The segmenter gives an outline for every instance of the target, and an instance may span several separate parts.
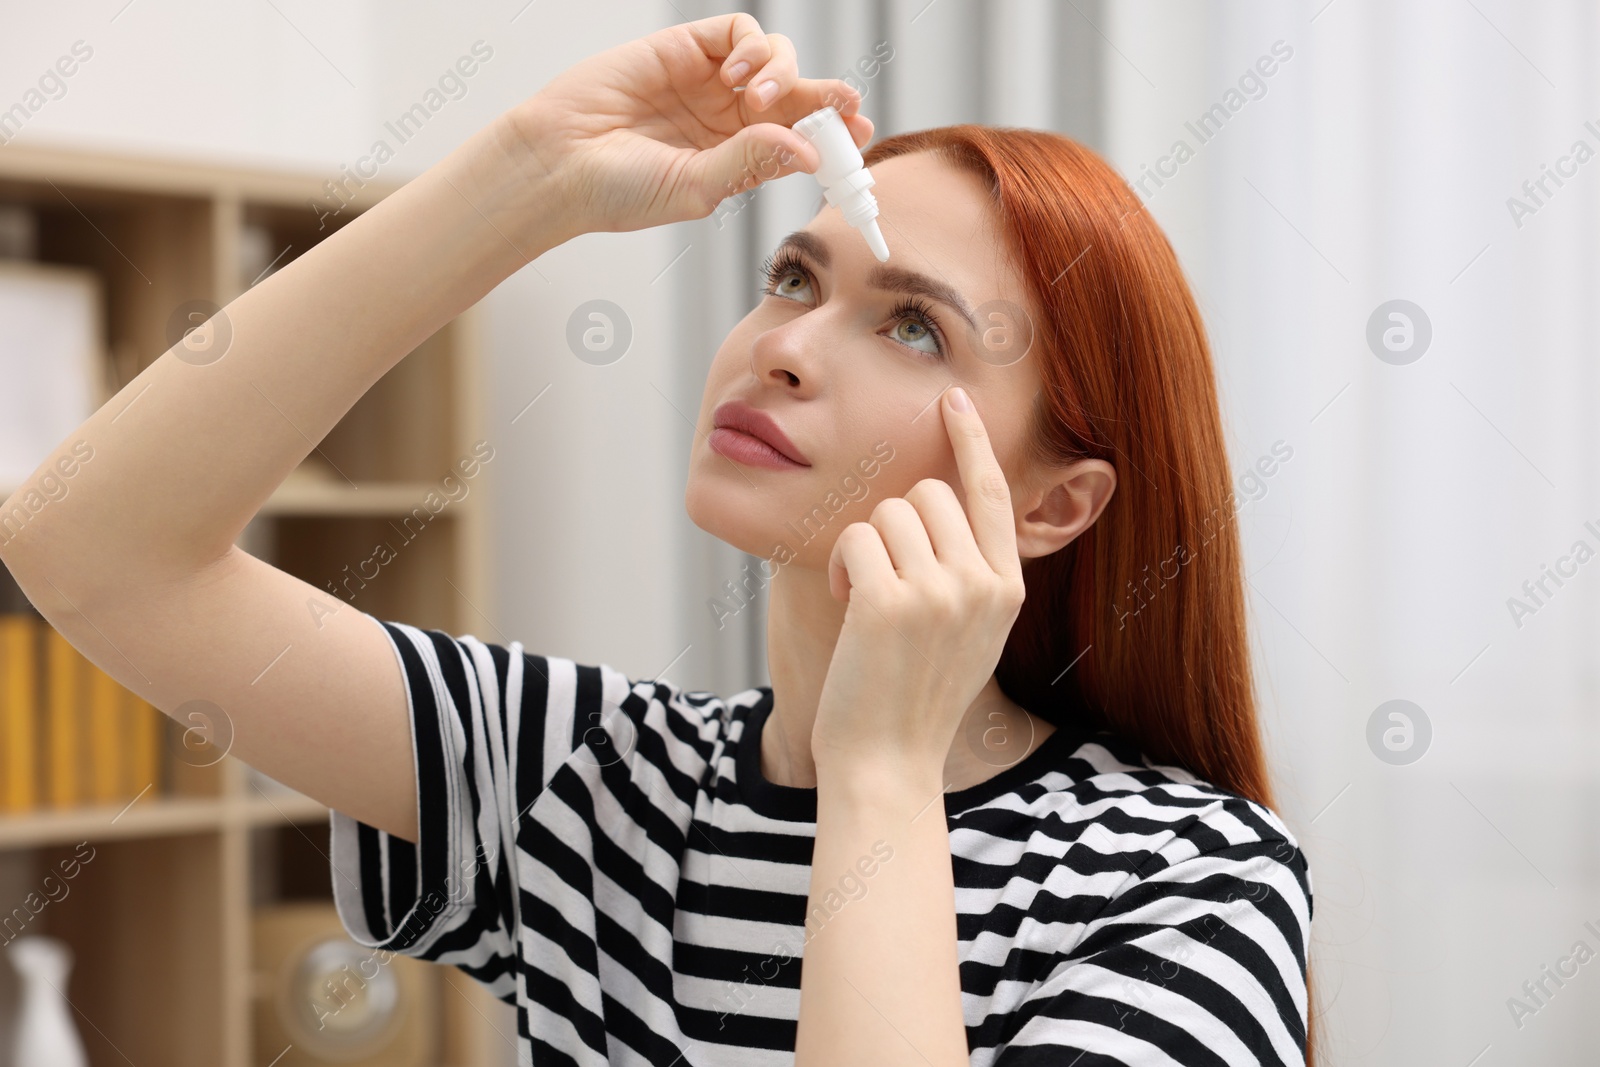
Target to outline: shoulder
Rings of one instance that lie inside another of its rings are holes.
[[[1034,774],[953,822],[952,833],[964,824],[980,832],[1006,829],[1004,836],[1027,843],[1028,850],[1053,850],[1056,860],[1081,872],[1098,871],[1096,892],[1109,900],[1146,881],[1253,880],[1268,882],[1308,926],[1311,909],[1310,869],[1295,835],[1272,808],[1200,778],[1182,767],[1154,762],[1124,739],[1104,731],[1063,739],[1050,760]]]
[[[1197,855],[1241,848],[1249,852],[1264,852],[1281,861],[1304,864],[1297,839],[1274,810],[1256,801],[1205,780],[1179,766],[1153,762],[1131,744],[1105,733],[1079,746],[1072,757],[1077,769],[1074,782],[1065,789],[1086,810],[1114,808],[1147,829],[1157,829],[1169,839],[1156,853],[1169,864]]]
[[[1307,864],[1293,833],[1272,809],[1175,766],[1157,763],[1114,734],[1065,736],[1040,771],[970,814],[1007,830],[996,839],[1020,849],[1008,869],[1003,851],[991,844],[986,853],[999,895],[1022,901],[1032,924],[1015,927],[1021,964],[997,961],[993,971],[1014,978],[1023,992],[995,1028],[998,1065],[1063,1062],[1088,1050],[1114,1061],[1295,1063],[1304,1061],[1307,1003],[1306,969],[1311,937],[1311,889]],[[992,905],[981,922],[1014,924],[1003,903],[973,896],[972,905]],[[1026,897],[1017,891],[1017,877],[1036,883]]]
[[[378,620],[391,637],[407,680],[414,716],[425,707],[467,724],[478,720],[524,751],[540,754],[541,784],[548,782],[559,766],[575,758],[602,767],[640,756],[685,766],[711,759],[763,693],[754,687],[725,698],[711,691],[690,689],[663,678],[638,678],[608,662],[526,651],[521,642],[491,643],[471,634],[456,635],[389,620]]]

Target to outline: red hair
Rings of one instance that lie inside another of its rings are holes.
[[[929,152],[984,181],[993,195],[1006,247],[1028,288],[1034,328],[1030,350],[1042,380],[1028,438],[1033,460],[1053,466],[1084,458],[1103,458],[1117,470],[1118,484],[1099,519],[1063,549],[1025,565],[1026,598],[995,673],[1010,699],[1048,720],[1109,728],[1157,763],[1177,764],[1203,779],[1271,809],[1273,796],[1259,734],[1249,651],[1241,552],[1233,520],[1235,506],[1209,348],[1201,317],[1171,244],[1125,180],[1098,154],[1066,136],[1046,131],[964,124],[900,134],[877,142],[862,154],[867,166],[906,153]],[[1309,1021],[1308,977],[1307,1064],[1314,1062]]]

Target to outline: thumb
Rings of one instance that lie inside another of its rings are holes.
[[[821,160],[812,144],[788,127],[773,123],[758,123],[745,127],[713,148],[699,152],[689,163],[687,176],[693,188],[704,191],[711,211],[723,200],[749,191],[766,182],[800,171],[813,172]]]

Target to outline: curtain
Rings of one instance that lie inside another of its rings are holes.
[[[1593,5],[1518,5],[1500,0],[1395,4],[1317,0],[1306,5],[1114,3],[1109,11],[1104,85],[1108,152],[1173,240],[1198,296],[1214,348],[1241,508],[1261,699],[1283,814],[1309,854],[1315,893],[1313,966],[1327,1041],[1325,1064],[1592,1063],[1599,1030],[1600,968],[1583,965],[1600,949],[1600,894],[1596,894],[1595,646],[1600,520],[1595,471],[1596,197],[1600,175]]]

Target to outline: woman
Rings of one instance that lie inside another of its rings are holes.
[[[817,165],[791,123],[832,101],[863,146],[872,130],[844,82],[799,79],[792,44],[739,13],[666,29],[578,64],[372,210],[227,306],[232,346],[213,362],[164,355],[74,434],[96,448],[69,504],[39,514],[2,556],[45,617],[115,677],[168,711],[201,696],[228,712],[235,756],[332,807],[334,896],[346,928],[361,944],[460,966],[518,1008],[518,1050],[534,1062],[697,1064],[1279,1064],[1306,1060],[1310,877],[1294,839],[1274,813],[1257,735],[1227,469],[1202,326],[1169,246],[1123,182],[1091,152],[1054,134],[964,126],[897,137],[870,150],[891,261],[882,267],[831,207],[783,242],[766,268],[767,292],[716,354],[698,420],[685,503],[698,526],[768,561],[770,684],[726,697],[366,616],[232,546],[264,499],[377,378],[426,337],[526,262],[574,235],[704,217],[734,188]]]

